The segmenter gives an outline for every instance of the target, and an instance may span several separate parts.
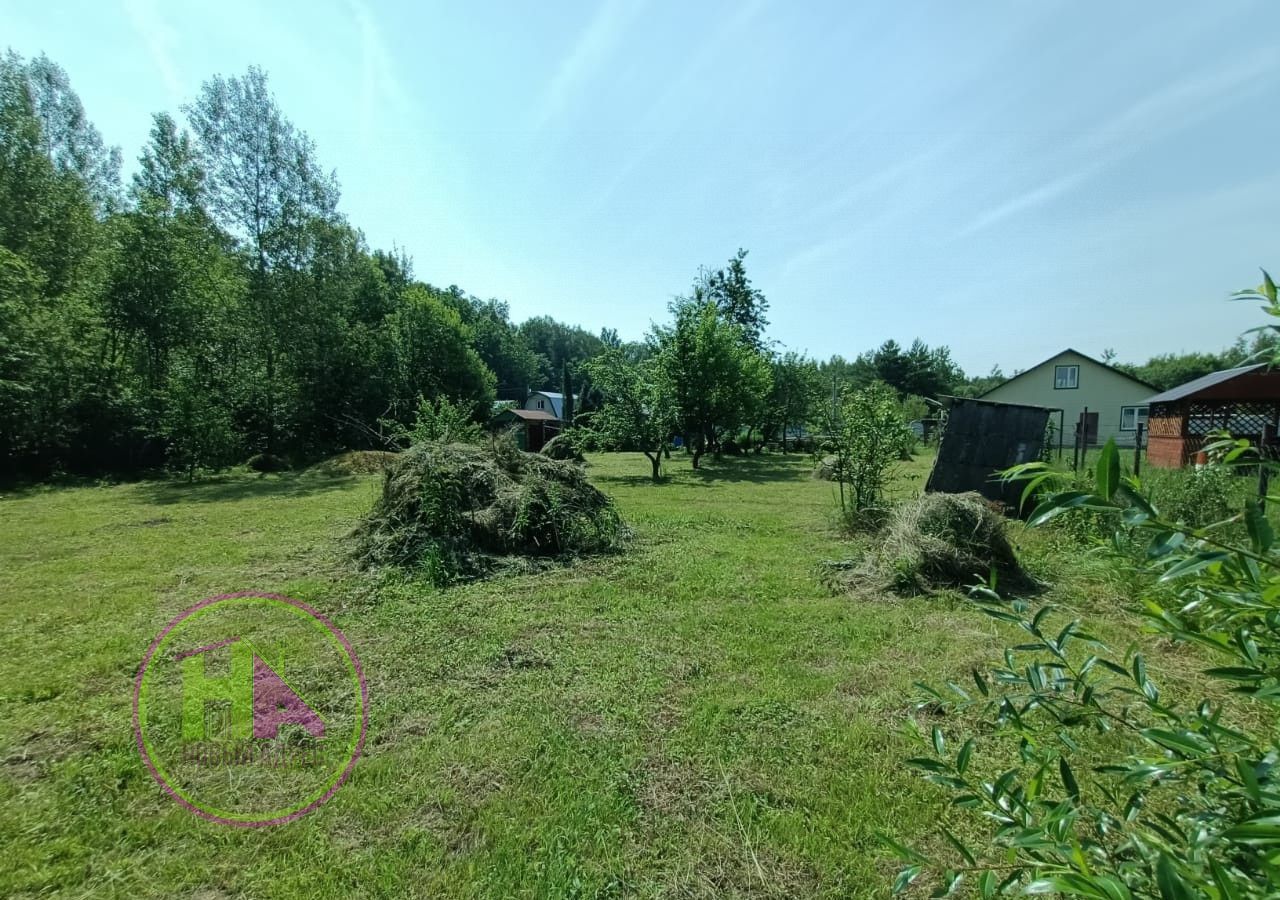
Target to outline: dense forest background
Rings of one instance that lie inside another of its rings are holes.
[[[382,448],[429,400],[446,399],[483,422],[496,399],[521,401],[531,389],[581,394],[576,412],[587,415],[601,400],[589,363],[606,356],[634,364],[666,352],[682,402],[681,423],[694,422],[693,401],[708,396],[707,377],[739,379],[720,388],[740,394],[744,373],[758,373],[759,407],[707,413],[707,428],[783,426],[806,414],[795,398],[883,380],[906,402],[940,393],[977,394],[1004,379],[1001,372],[967,378],[943,347],[887,342],[850,360],[837,356],[822,362],[783,352],[765,337],[767,302],[748,280],[742,250],[723,269],[699,269],[688,296],[671,301],[672,324],[629,344],[608,328],[598,334],[543,316],[515,324],[506,303],[418,281],[405,252],[369,248],[359,230],[340,213],[338,180],[321,165],[311,140],[279,108],[260,69],[208,80],[180,117],[158,112],[133,174],[124,181],[121,156],[91,124],[63,69],[43,56],[26,61],[11,51],[0,58],[0,474],[125,473],[167,467],[186,471],[235,463],[262,454],[300,462],[345,449]],[[1243,359],[1248,351],[1242,345],[1220,354],[1167,355],[1127,369],[1162,388]],[[698,310],[726,320],[749,357],[712,370],[702,364],[714,326]]]

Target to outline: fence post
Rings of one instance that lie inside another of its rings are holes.
[[[1145,427],[1143,423],[1138,422],[1136,427],[1133,472],[1134,477],[1138,477],[1140,472],[1140,458]]]
[[[1258,499],[1261,510],[1265,511],[1266,500],[1269,484],[1270,469],[1266,464],[1272,456],[1272,449],[1276,440],[1276,425],[1268,424],[1263,427],[1259,448],[1258,487]]]

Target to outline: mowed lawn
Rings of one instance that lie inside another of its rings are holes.
[[[818,563],[847,551],[834,528],[832,485],[810,479],[808,457],[771,455],[713,462],[694,473],[683,455],[672,458],[667,483],[651,485],[642,456],[592,456],[589,471],[636,532],[629,553],[565,568],[438,590],[417,583],[355,576],[343,558],[344,536],[377,496],[379,476],[239,475],[213,481],[21,490],[0,498],[0,848],[0,895],[263,897],[391,896],[550,897],[885,896],[895,866],[875,838],[883,830],[909,839],[927,832],[938,796],[900,763],[918,749],[898,731],[911,710],[912,682],[963,678],[998,647],[995,624],[958,600],[930,599],[869,601],[832,596],[818,580]],[[171,617],[205,596],[239,590],[281,592],[304,600],[330,616],[352,641],[368,676],[371,706],[367,748],[348,784],[325,807],[289,825],[252,830],[229,828],[195,818],[164,795],[139,760],[131,728],[132,682],[148,643]],[[920,490],[928,459],[904,466],[894,490],[904,496]]]

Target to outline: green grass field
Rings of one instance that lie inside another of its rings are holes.
[[[713,462],[694,473],[683,456],[672,459],[668,483],[651,485],[643,457],[593,456],[589,471],[637,533],[627,554],[550,571],[440,590],[354,575],[342,556],[344,535],[374,501],[378,476],[238,475],[207,482],[29,489],[0,498],[0,591],[7,620],[0,638],[0,895],[302,897],[355,896],[530,897],[884,897],[895,865],[875,839],[881,830],[911,839],[927,832],[938,796],[900,763],[915,750],[899,728],[912,709],[912,682],[964,677],[999,646],[996,624],[958,600],[832,597],[816,577],[818,563],[852,550],[835,530],[832,485],[809,479],[809,459],[775,455]],[[326,806],[291,824],[252,831],[225,827],[191,816],[162,793],[138,758],[131,726],[132,681],[150,640],[172,616],[205,596],[236,590],[274,591],[306,601],[331,617],[352,641],[368,676],[371,706],[367,748],[349,783]],[[1057,598],[1101,610],[1118,630],[1126,626],[1104,580],[1075,582]],[[894,489],[900,497],[920,490],[929,459],[903,466]]]

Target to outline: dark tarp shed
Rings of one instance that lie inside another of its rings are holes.
[[[976,491],[989,499],[1003,502],[1016,511],[1024,484],[1001,482],[996,474],[1014,465],[1036,460],[1042,457],[1051,408],[1003,403],[965,398],[947,398],[950,406],[934,465],[926,486],[926,491],[953,493]]]

